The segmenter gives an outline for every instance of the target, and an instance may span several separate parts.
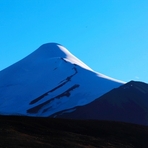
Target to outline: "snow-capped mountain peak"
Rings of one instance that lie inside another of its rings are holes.
[[[41,46],[35,51],[34,55],[44,58],[62,58],[69,62],[73,63],[71,64],[76,64],[86,69],[91,70],[93,70],[85,64],[73,55],[63,46],[57,43],[46,43],[48,44],[44,44]]]
[[[66,110],[72,111],[71,108],[78,106],[82,106],[89,103],[93,101],[100,96],[114,88],[124,84],[120,82],[110,78],[106,76],[95,72],[85,64],[69,52],[66,48],[59,44],[55,43],[49,43],[41,46],[36,50],[28,56],[0,72],[0,114],[21,114],[31,116],[50,116],[58,112]]]

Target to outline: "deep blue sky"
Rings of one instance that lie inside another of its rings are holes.
[[[148,82],[148,9],[148,0],[80,0],[1,0],[0,3],[0,70],[1,70],[26,56],[38,48],[42,44],[49,42],[56,42],[61,44],[67,48],[72,53],[94,70],[120,80],[126,81],[135,80]]]

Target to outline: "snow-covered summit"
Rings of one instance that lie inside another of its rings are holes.
[[[56,58],[56,57],[58,58],[59,57],[64,59],[74,64],[76,64],[80,66],[89,70],[93,70],[85,64],[69,52],[66,48],[61,45],[57,43],[46,43],[48,44],[44,44],[37,49],[33,54],[33,56],[36,56],[42,58]]]
[[[41,46],[36,50],[28,56],[0,72],[0,114],[21,114],[31,116],[50,116],[58,112],[73,108],[77,106],[82,106],[91,102],[100,96],[114,88],[124,84],[120,82],[110,78],[106,76],[95,72],[85,64],[69,52],[66,48],[59,44],[55,43],[49,43]]]

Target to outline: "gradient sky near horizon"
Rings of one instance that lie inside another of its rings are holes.
[[[109,76],[126,82],[132,80],[148,82],[148,0],[80,0],[9,0],[1,0],[0,3],[0,71],[28,55],[35,50],[41,45],[48,42],[56,42],[61,44],[66,47],[69,51],[85,63],[94,70]]]

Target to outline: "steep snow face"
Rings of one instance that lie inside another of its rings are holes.
[[[25,58],[0,72],[0,114],[6,114],[10,115],[14,114],[16,115],[18,114],[32,116],[50,116],[58,112],[76,107],[85,105],[93,101],[100,96],[104,94],[112,89],[124,84],[116,80],[110,78],[106,76],[95,72],[81,61],[74,56],[64,47],[59,44],[53,43],[48,44],[44,44],[31,54]]]

